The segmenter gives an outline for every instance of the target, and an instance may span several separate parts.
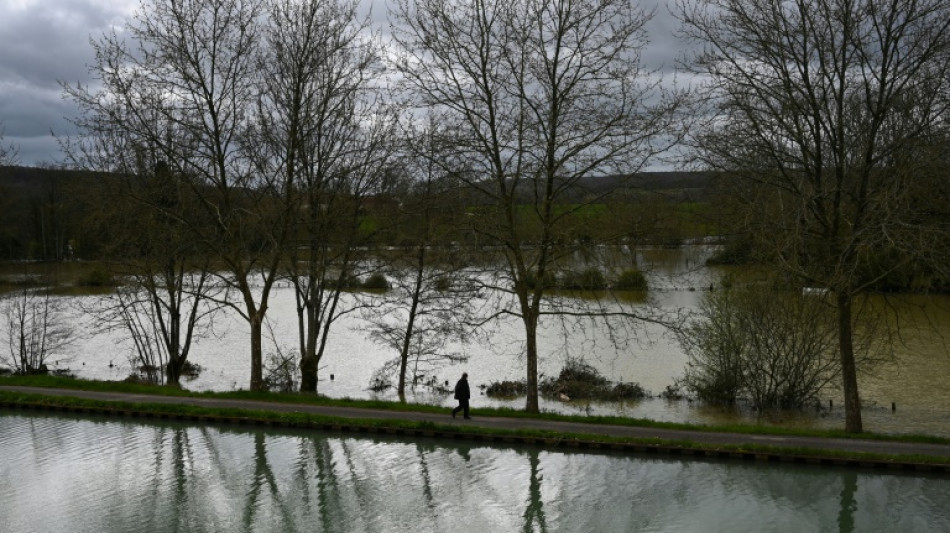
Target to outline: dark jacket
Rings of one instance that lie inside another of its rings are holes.
[[[469,386],[467,378],[462,377],[457,383],[454,390],[454,398],[458,400],[468,400],[470,397],[470,391]]]

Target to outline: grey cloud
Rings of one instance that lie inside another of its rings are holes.
[[[60,83],[91,82],[87,67],[94,59],[89,37],[97,38],[113,25],[120,25],[138,6],[137,0],[29,0],[11,3],[0,0],[0,122],[4,126],[7,143],[14,142],[20,146],[20,161],[25,164],[41,164],[60,158],[58,147],[50,132],[60,135],[75,134],[73,127],[64,117],[76,116],[79,112],[71,103],[62,99]],[[673,70],[676,58],[684,45],[673,35],[677,24],[666,6],[666,0],[642,0],[642,5],[647,8],[657,5],[655,18],[648,27],[651,44],[645,51],[643,59],[648,66],[669,73]],[[389,32],[389,17],[392,0],[362,0],[361,13],[371,14],[371,24],[386,38]],[[22,9],[12,4],[27,6]]]
[[[91,35],[97,36],[124,17],[133,2],[92,0],[27,1],[20,6],[6,3],[0,7],[0,122],[5,127],[6,141],[19,145],[20,161],[25,164],[41,164],[59,158],[58,146],[49,133],[70,134],[73,128],[63,117],[77,115],[75,108],[61,97],[60,81],[73,83],[89,81],[87,66],[93,59],[93,51],[89,41]]]
[[[50,165],[54,166],[61,162],[59,142],[57,138],[48,133],[42,136],[20,137],[6,137],[4,144],[13,144],[17,146],[18,150],[17,159],[19,163],[31,166],[41,166]]]
[[[0,91],[3,95],[0,105],[0,116],[8,136],[32,137],[49,135],[50,131],[62,132],[72,127],[64,117],[75,113],[73,106],[62,98],[61,91],[58,85],[0,82]]]

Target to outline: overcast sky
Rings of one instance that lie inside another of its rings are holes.
[[[4,145],[13,144],[19,149],[19,163],[26,165],[40,165],[59,162],[62,158],[56,136],[68,136],[75,132],[68,119],[78,114],[71,102],[63,99],[60,82],[87,83],[90,79],[87,67],[93,61],[90,37],[97,37],[114,26],[121,26],[138,8],[139,0],[0,0],[0,121],[5,133]],[[664,63],[668,69],[673,65],[678,47],[672,35],[675,25],[665,9],[660,9],[649,27],[652,43],[648,60],[653,64]],[[373,4],[374,20],[383,20],[388,12],[387,0],[363,0]]]

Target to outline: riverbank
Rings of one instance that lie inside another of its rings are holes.
[[[876,435],[862,435],[858,438],[821,434],[781,434],[774,431],[756,432],[719,431],[714,428],[673,427],[669,425],[623,425],[592,421],[571,420],[567,417],[529,417],[524,414],[474,410],[472,420],[452,419],[446,409],[433,406],[373,406],[369,401],[363,406],[329,403],[293,402],[286,398],[276,401],[235,397],[231,395],[155,394],[132,391],[87,390],[14,385],[9,378],[0,381],[0,408],[80,413],[119,417],[134,417],[146,419],[171,419],[201,423],[283,427],[339,432],[390,434],[421,438],[465,439],[484,443],[521,444],[553,448],[768,462],[794,463],[879,470],[950,474],[950,443],[946,439],[898,438]]]

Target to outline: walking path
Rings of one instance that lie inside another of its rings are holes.
[[[478,416],[475,409],[472,419],[452,418],[448,407],[444,415],[440,414],[348,407],[295,404],[232,399],[169,396],[16,386],[0,386],[1,390],[49,396],[61,396],[110,402],[190,405],[198,407],[305,413],[343,419],[386,420],[403,420],[432,423],[462,429],[461,436],[459,431],[388,431],[393,433],[455,438],[468,437],[478,440],[495,440],[587,448],[630,449],[637,451],[775,461],[784,461],[878,468],[897,468],[950,473],[950,464],[921,464],[907,457],[922,456],[950,459],[950,445],[849,438],[763,435],[594,424],[537,419]],[[490,436],[482,434],[464,435],[466,426],[511,431],[537,430],[565,434],[578,434],[638,439],[629,445],[602,444],[532,437]],[[894,457],[871,460],[856,458],[843,459],[832,454],[826,455],[811,453],[818,450],[836,452],[863,453]],[[736,451],[736,446],[768,446],[768,450]],[[690,449],[684,442],[700,444],[706,449]],[[330,426],[334,429],[347,429],[346,424]],[[720,445],[729,449],[717,450]],[[801,455],[806,448],[810,453]]]

